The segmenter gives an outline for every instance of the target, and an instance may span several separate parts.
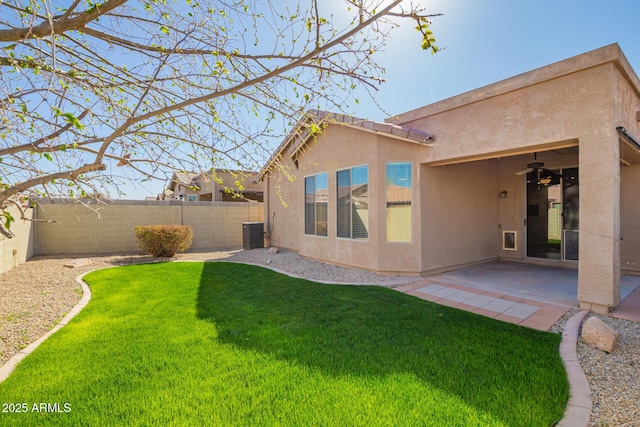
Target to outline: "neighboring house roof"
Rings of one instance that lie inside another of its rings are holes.
[[[187,187],[196,186],[196,181],[201,175],[200,173],[190,172],[177,172],[174,174],[175,178],[173,181]]]
[[[377,122],[347,115],[318,110],[309,110],[285,138],[266,163],[259,174],[258,179],[261,180],[275,162],[282,157],[284,153],[297,160],[298,154],[311,138],[317,135],[323,127],[329,124],[335,124],[360,130],[387,136],[399,140],[433,147],[434,135],[421,131],[389,123]]]
[[[207,173],[187,172],[176,172],[174,173],[169,186],[168,191],[174,190],[176,184],[180,184],[187,187],[199,187],[198,182],[201,179],[206,175],[212,176],[214,171],[216,174],[221,173],[228,173],[232,174],[245,175],[249,176],[258,174],[254,171],[235,170],[219,168]]]
[[[315,201],[318,202],[328,202],[328,189],[320,189],[315,191]]]
[[[218,168],[205,173],[189,172],[190,171],[181,172],[174,172],[167,187],[160,196],[161,199],[172,199],[179,191],[178,185],[192,189],[197,192],[201,191],[202,189],[200,184],[205,180],[205,181],[215,174],[224,180],[230,176],[235,179],[236,175],[242,176],[245,180],[249,178],[252,182],[256,180],[256,176],[259,172]],[[246,190],[242,193],[249,194],[256,193],[257,191]]]

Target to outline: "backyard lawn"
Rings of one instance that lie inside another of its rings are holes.
[[[26,358],[0,388],[0,425],[123,426],[149,425],[272,426],[551,426],[561,418],[568,398],[568,383],[558,351],[560,336],[512,325],[425,301],[381,287],[325,285],[288,277],[259,267],[226,263],[200,263],[184,262],[124,266],[94,272],[84,277],[94,293],[91,302],[78,316]],[[9,405],[25,404],[26,413],[5,412]]]

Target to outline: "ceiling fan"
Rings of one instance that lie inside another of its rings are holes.
[[[534,162],[527,164],[527,169],[522,170],[515,173],[516,175],[521,176],[527,174],[531,174],[532,179],[537,178],[537,183],[539,184],[548,185],[552,180],[554,176],[561,178],[563,178],[563,175],[556,171],[544,168],[544,162],[537,162],[537,153],[534,153]]]
[[[519,176],[520,176],[543,169],[544,163],[542,162],[533,162],[527,164],[527,169],[521,170],[516,172],[515,174]]]

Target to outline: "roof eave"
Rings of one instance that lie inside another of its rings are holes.
[[[323,125],[334,124],[354,129],[388,137],[398,140],[428,147],[433,147],[435,139],[434,135],[414,131],[410,129],[404,129],[399,126],[390,124],[366,120],[341,114],[336,114],[324,111],[310,110],[298,121],[298,123],[286,137],[266,163],[259,173],[257,180],[262,181],[274,162],[282,158],[284,151],[296,141],[296,146],[288,156],[293,157],[306,146],[308,140],[317,135],[306,128],[301,132],[302,127],[314,123],[321,126]]]
[[[390,132],[369,128],[364,127],[352,124],[340,124],[343,126],[371,133],[378,135],[384,136],[398,140],[415,144],[428,147],[434,147],[435,135],[426,135],[422,137],[419,136],[413,137],[410,136],[410,132],[405,135],[397,134],[395,130]]]

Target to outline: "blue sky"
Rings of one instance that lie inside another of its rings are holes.
[[[390,114],[397,114],[466,92],[612,43],[618,43],[636,72],[640,74],[640,2],[636,0],[610,0],[604,1],[580,0],[422,0],[429,13],[443,13],[441,17],[434,18],[432,26],[439,47],[445,48],[436,55],[421,51],[415,32],[408,24],[394,33],[386,51],[377,59],[387,70],[385,83],[376,98]],[[363,101],[355,115],[381,121],[387,116]]]
[[[448,98],[612,43],[618,43],[636,72],[640,72],[640,0],[610,0],[604,1],[580,0],[421,0],[428,13],[443,13],[441,17],[434,18],[432,28],[441,51],[436,55],[420,50],[420,37],[409,20],[393,32],[385,52],[378,52],[377,62],[387,69],[386,82],[375,96],[378,102],[391,116]],[[361,101],[351,113],[359,117],[382,121],[388,116],[362,95]],[[163,184],[155,182],[146,189],[138,188],[127,192],[127,198],[141,198],[161,192]]]

